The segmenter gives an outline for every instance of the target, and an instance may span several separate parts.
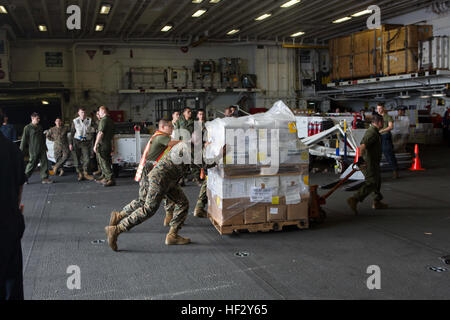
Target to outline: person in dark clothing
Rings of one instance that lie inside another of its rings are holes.
[[[398,166],[394,151],[391,131],[393,130],[394,126],[394,121],[392,117],[388,113],[385,109],[384,105],[380,102],[377,106],[377,111],[379,115],[383,117],[384,125],[379,131],[381,135],[382,147],[382,151],[386,159],[391,166],[393,173],[393,178],[396,179],[399,177],[398,170]]]
[[[24,300],[23,288],[22,257],[21,240],[25,227],[24,219],[20,205],[23,185],[26,180],[25,172],[24,157],[22,153],[16,145],[8,139],[0,132],[0,200],[2,204],[2,208],[0,211],[0,300]]]
[[[0,127],[0,130],[6,138],[7,138],[12,141],[13,141],[17,140],[17,136],[16,131],[13,125],[9,124],[8,121],[9,120],[8,116],[4,115],[2,123],[4,124]]]
[[[447,109],[443,117],[442,122],[443,130],[444,140],[447,141],[448,146],[450,147],[450,109]]]

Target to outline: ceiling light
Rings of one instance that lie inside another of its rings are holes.
[[[344,17],[333,21],[333,23],[339,23],[347,21],[351,19],[351,17]]]
[[[208,2],[213,3],[217,3],[221,1],[222,0],[211,0]]]
[[[282,5],[281,6],[281,7],[286,8],[290,7],[302,1],[300,0],[292,0],[290,1],[289,1],[285,3]]]
[[[425,99],[431,98],[431,96],[429,95],[421,95],[420,98]]]
[[[173,28],[173,26],[171,25],[167,25],[165,26],[160,30],[163,32],[167,32]]]
[[[434,97],[444,97],[445,96],[444,93],[436,93],[438,92],[434,93],[431,95]]]
[[[203,9],[199,9],[201,10],[197,10],[192,16],[193,17],[199,17],[204,14],[207,10]]]
[[[47,26],[45,25],[40,25],[38,26],[39,30],[39,31],[44,32],[48,31],[47,30]]]
[[[291,37],[297,37],[305,34],[305,32],[299,32],[292,34]]]
[[[104,25],[102,24],[97,24],[95,28],[95,32],[96,31],[98,32],[103,31],[104,27]]]
[[[255,19],[256,21],[260,21],[265,19],[271,16],[273,14],[269,13],[265,13],[267,14],[264,14],[260,16]]]
[[[110,5],[112,4],[104,4],[101,6],[100,13],[100,14],[107,15],[108,15],[110,11],[112,6]]]
[[[4,6],[2,5],[0,5],[0,13],[3,14],[7,14],[8,12]]]
[[[192,3],[198,4],[202,2],[204,0],[192,0]]]
[[[241,30],[239,29],[234,29],[230,31],[226,34],[228,35],[232,35],[237,33]]]
[[[49,102],[45,100],[42,100],[42,104],[47,105],[49,104]]]
[[[358,17],[364,15],[373,13],[372,12],[372,10],[370,10],[366,9],[366,10],[361,11],[351,15],[353,16],[351,17]]]

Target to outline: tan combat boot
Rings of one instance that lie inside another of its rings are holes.
[[[178,231],[177,228],[171,227],[169,232],[166,237],[165,244],[168,245],[183,245],[188,244],[191,242],[189,238],[184,238],[178,235]]]
[[[84,177],[82,173],[80,172],[78,172],[78,175],[77,180],[80,181],[84,180]]]
[[[84,172],[83,175],[84,178],[89,181],[93,181],[94,179],[94,177],[90,175],[86,172]]]
[[[58,170],[60,170],[59,176],[63,176],[64,174],[64,170],[62,168]]]
[[[379,201],[374,200],[372,205],[372,209],[378,210],[381,209],[387,209],[388,207],[388,205]]]
[[[106,182],[102,183],[104,187],[108,187],[115,186],[116,184],[114,180],[106,180],[104,181]]]
[[[114,211],[112,212],[111,213],[109,226],[117,226],[121,220],[122,220],[124,216],[121,212]]]
[[[353,197],[351,197],[347,199],[347,202],[349,206],[355,215],[358,215],[357,206],[359,201],[355,198]]]
[[[116,226],[108,226],[104,228],[106,233],[108,243],[111,248],[113,251],[117,251],[118,250],[117,243],[117,239],[120,233],[121,233],[118,227]]]
[[[94,172],[93,173],[94,176],[99,176],[103,173],[102,172],[100,169]]]
[[[173,217],[173,213],[166,213],[166,215],[164,221],[164,226],[167,226],[165,227],[169,226],[170,223]]]
[[[194,216],[200,218],[207,218],[207,216],[208,216],[206,211],[202,208],[198,207],[196,207],[194,211]]]

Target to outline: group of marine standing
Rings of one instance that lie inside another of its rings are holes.
[[[115,185],[112,169],[112,161],[111,154],[113,150],[114,122],[109,116],[108,107],[100,106],[97,112],[97,122],[88,117],[84,108],[78,108],[78,117],[72,120],[70,129],[64,126],[61,118],[59,116],[55,121],[55,126],[44,132],[40,122],[40,117],[38,113],[31,114],[31,123],[25,126],[23,132],[20,147],[23,153],[29,157],[25,172],[26,178],[29,179],[36,168],[39,164],[41,180],[43,184],[50,184],[54,182],[49,179],[49,170],[48,166],[46,138],[53,142],[54,156],[56,162],[52,169],[53,173],[62,176],[64,172],[63,166],[71,154],[76,168],[78,181],[86,180],[95,181],[106,187]],[[90,158],[95,155],[98,169],[93,176],[88,173]]]

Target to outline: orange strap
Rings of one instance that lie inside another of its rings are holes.
[[[145,166],[147,156],[150,150],[151,144],[154,137],[162,135],[169,135],[165,133],[160,131],[156,131],[154,135],[152,136],[147,144],[138,167],[135,177],[134,181],[138,182],[140,181],[142,176],[143,170]],[[164,155],[166,151],[164,151],[157,160],[157,162],[159,161],[162,156],[163,155]],[[168,149],[167,147],[166,150]]]

